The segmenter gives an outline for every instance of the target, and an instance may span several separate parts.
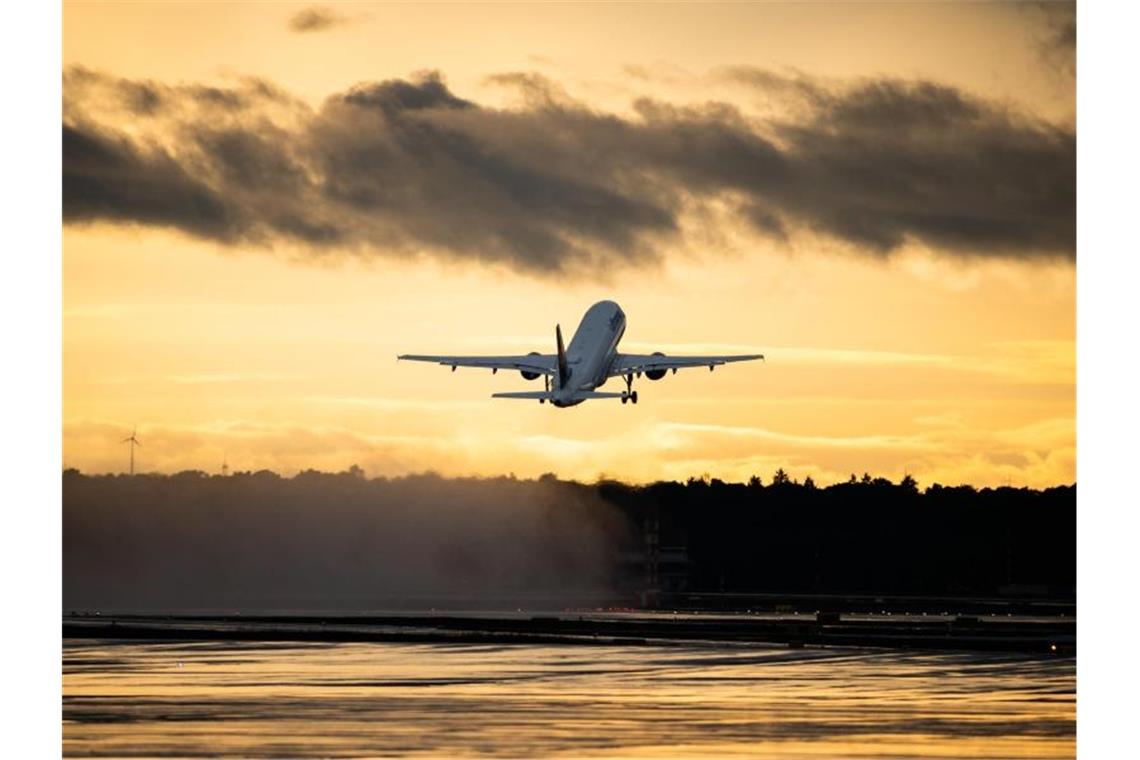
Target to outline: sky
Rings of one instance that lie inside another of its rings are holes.
[[[947,484],[1047,486],[1075,481],[1075,25],[1072,4],[381,5],[64,3],[63,43],[64,465],[90,472],[126,470],[126,436],[138,429],[138,470],[343,470],[356,463],[372,477],[433,470],[446,475],[555,474],[578,479],[770,478],[776,468],[825,484],[863,473]],[[552,352],[555,323],[569,333],[593,301],[618,300],[629,318],[622,348],[631,351],[765,353],[767,361],[638,381],[639,405],[592,402],[568,409],[488,398],[492,392],[534,388],[517,375],[395,362],[396,354]]]

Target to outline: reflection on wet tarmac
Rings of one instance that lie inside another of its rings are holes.
[[[508,646],[377,643],[362,644],[164,643],[64,640],[63,752],[69,755],[232,755],[264,757],[326,756],[691,757],[732,755],[763,758],[826,757],[1050,758],[1075,756],[1075,660],[987,654],[918,654],[853,650],[740,647]]]

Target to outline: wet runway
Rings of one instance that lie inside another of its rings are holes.
[[[64,752],[68,755],[413,756],[448,757],[828,757],[1049,758],[1075,755],[1075,659],[1002,653],[935,653],[744,644],[636,646],[599,643],[591,646],[383,642],[290,642],[64,639]]]
[[[881,614],[820,612],[811,614],[745,613],[675,613],[634,611],[564,610],[553,612],[419,612],[324,615],[309,613],[245,615],[80,615],[64,617],[63,636],[78,638],[350,642],[590,644],[608,643],[658,645],[673,642],[772,643],[793,646],[848,646],[935,650],[1000,651],[1058,655],[1076,654],[1076,622],[1073,616],[886,613]]]

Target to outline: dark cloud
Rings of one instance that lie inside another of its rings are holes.
[[[260,115],[270,109],[296,110],[303,107],[303,103],[269,82],[253,77],[243,77],[231,88],[192,84],[169,85],[148,80],[130,80],[108,76],[81,66],[71,66],[64,72],[64,121],[69,122],[93,119],[111,120],[126,123],[125,115],[152,118],[175,116],[187,121],[213,121],[220,117],[235,116],[256,109]]]
[[[1032,9],[1039,14],[1036,42],[1039,53],[1046,64],[1071,77],[1076,77],[1077,18],[1075,2],[1049,2],[1037,5]]]
[[[329,8],[322,6],[312,6],[301,10],[290,18],[289,27],[293,32],[304,33],[322,31],[348,22],[348,18]]]
[[[144,151],[127,139],[73,127],[63,126],[62,147],[67,163],[63,178],[63,202],[66,218],[71,221],[106,220],[177,228],[194,235],[224,242],[236,242],[243,232],[243,215],[207,185],[189,175],[177,161],[160,148]]]
[[[781,208],[816,228],[886,254],[912,237],[935,247],[968,255],[1075,255],[1075,134],[1065,129],[1022,118],[950,88],[927,83],[868,82],[836,94],[815,93],[816,115],[803,123],[779,125],[778,132],[796,166],[789,182],[773,192]]]
[[[959,256],[1073,257],[1075,244],[1075,133],[935,83],[875,80],[840,85],[740,67],[727,74],[767,97],[790,100],[787,118],[756,120],[730,104],[711,103],[692,108],[643,98],[629,118],[599,112],[571,99],[558,84],[534,74],[503,74],[490,81],[519,90],[523,103],[510,109],[489,108],[454,94],[437,73],[358,85],[312,109],[265,82],[250,79],[230,89],[132,82],[74,69],[65,76],[64,217],[68,223],[97,220],[169,226],[225,243],[300,242],[316,253],[334,246],[363,254],[423,252],[509,266],[521,271],[575,274],[605,265],[654,263],[664,242],[683,243],[684,215],[717,206],[771,241],[792,240],[800,230],[816,230],[882,256],[913,240]]]

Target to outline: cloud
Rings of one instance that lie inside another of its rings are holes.
[[[710,210],[724,211],[733,223],[779,246],[805,232],[830,236],[871,255],[886,256],[914,241],[958,257],[1073,258],[1075,245],[1075,133],[946,86],[924,81],[872,80],[839,84],[738,67],[727,74],[763,94],[789,102],[784,118],[755,119],[728,102],[683,106],[642,98],[629,118],[597,111],[538,74],[502,74],[489,81],[519,90],[523,100],[516,108],[490,108],[453,93],[438,73],[355,85],[313,109],[267,82],[247,79],[228,89],[124,80],[78,68],[65,74],[63,177],[65,223],[99,221],[168,227],[225,245],[266,247],[289,242],[314,254],[349,250],[361,256],[429,254],[546,275],[593,275],[603,267],[655,265],[666,247],[690,244],[688,223]]]
[[[331,9],[323,6],[313,6],[302,9],[289,19],[289,28],[295,33],[306,33],[323,31],[339,25],[347,24],[350,19]]]
[[[779,467],[800,478],[809,473],[820,484],[844,481],[853,472],[869,471],[896,479],[908,471],[925,483],[996,485],[1007,480],[1039,488],[1073,481],[1077,429],[1068,411],[1023,422],[994,420],[984,403],[975,409],[942,401],[917,405],[910,420],[887,423],[875,418],[836,434],[823,434],[808,421],[769,427],[726,419],[720,423],[688,421],[682,412],[674,418],[631,421],[600,438],[563,429],[534,434],[508,426],[488,432],[486,426],[460,424],[467,402],[308,398],[303,403],[355,405],[381,414],[373,426],[362,428],[358,418],[351,428],[328,425],[315,428],[292,422],[274,423],[235,419],[195,425],[143,424],[136,429],[144,447],[136,452],[136,469],[147,472],[174,472],[194,466],[215,473],[225,458],[232,470],[271,469],[288,475],[311,468],[338,472],[357,462],[369,475],[397,476],[430,469],[448,475],[513,471],[521,477],[536,477],[546,471],[587,481],[621,463],[622,478],[638,482],[685,478],[705,472],[741,483],[754,473],[769,476]],[[126,470],[129,451],[119,442],[131,432],[134,422],[76,420],[63,425],[64,451],[85,453],[66,457],[66,464],[89,472]],[[814,399],[812,405],[849,413],[849,399]],[[403,418],[415,419],[418,433],[401,433]],[[898,405],[890,400],[882,409],[893,409]]]
[[[245,221],[220,194],[202,181],[191,176],[175,158],[161,148],[143,149],[124,136],[72,128],[65,124],[62,133],[63,150],[67,163],[63,188],[63,201],[67,221],[105,220],[133,222],[146,225],[176,227],[195,236],[222,241],[235,241],[240,238]]]
[[[1076,77],[1077,16],[1075,2],[1050,2],[1029,7],[1037,16],[1037,27],[1036,44],[1039,55],[1045,63],[1070,77]]]

